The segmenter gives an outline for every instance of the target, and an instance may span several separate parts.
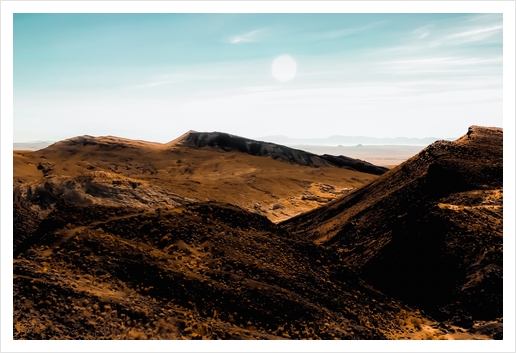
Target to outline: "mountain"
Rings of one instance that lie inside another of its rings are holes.
[[[285,221],[281,227],[296,236],[336,250],[342,254],[342,261],[357,271],[369,283],[382,292],[422,308],[441,320],[448,319],[466,326],[471,326],[474,320],[493,320],[502,316],[503,258],[503,129],[472,126],[466,135],[455,141],[438,141],[425,148],[417,155],[355,192],[320,208]]]
[[[294,138],[278,135],[258,138],[255,140],[271,142],[276,144],[292,146],[295,145],[304,145],[337,146],[337,145],[350,146],[354,146],[359,144],[366,145],[400,145],[425,146],[440,139],[435,137],[417,138],[398,137],[394,138],[381,138],[362,136],[347,136],[337,135],[324,138]],[[23,142],[13,143],[13,150],[38,150],[47,147],[56,141],[33,141],[31,142]],[[445,138],[445,140],[453,140],[456,138]],[[195,133],[195,131],[190,131],[184,134]]]
[[[212,200],[229,203],[266,216],[275,221],[281,220],[319,206],[375,179],[378,173],[387,170],[362,161],[341,157],[334,163],[315,155],[281,146],[254,141],[252,145],[262,151],[274,150],[273,154],[251,154],[246,150],[230,149],[215,138],[225,134],[203,134],[228,150],[207,146],[200,148],[190,141],[198,139],[199,133],[190,132],[166,144],[125,139],[111,136],[103,137],[81,136],[61,141],[39,151],[14,151],[14,183],[15,195],[22,195],[16,202],[28,203],[33,211],[43,212],[60,199],[78,203],[86,202],[95,204],[118,203],[153,207],[157,204],[171,206],[169,200],[177,199],[177,195],[192,200]],[[354,170],[353,166],[363,171]]]
[[[55,143],[51,141],[36,141],[32,142],[29,142],[13,143],[13,149],[16,150],[38,150],[47,147],[53,143]]]
[[[357,162],[341,156],[321,156],[221,133],[187,133],[166,144],[107,137],[81,136],[64,140],[36,152],[18,151],[13,152],[13,339],[499,339],[503,338],[502,297],[502,211],[502,129],[472,127],[466,136],[454,142],[441,141],[431,145],[405,163],[380,176],[351,169],[343,164]]]
[[[192,147],[200,148],[207,147],[216,148],[226,152],[233,151],[237,151],[256,156],[268,156],[276,160],[305,166],[318,167],[336,166],[340,168],[344,168],[377,175],[385,173],[388,169],[384,167],[380,167],[364,161],[342,156],[334,156],[325,154],[320,156],[304,151],[295,149],[281,145],[253,140],[225,133],[217,132],[208,133],[202,132],[190,132],[180,140],[175,142]]]

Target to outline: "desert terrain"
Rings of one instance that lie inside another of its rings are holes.
[[[503,263],[503,129],[473,126],[457,141],[437,141],[390,170],[384,164],[340,154],[316,153],[222,133],[189,132],[165,144],[111,137],[81,136],[64,140],[37,151],[14,150],[13,204],[14,339],[501,339],[503,335],[502,301]]]
[[[317,154],[342,155],[357,159],[365,160],[373,164],[386,167],[390,169],[404,162],[418,153],[427,146],[409,145],[363,145],[359,144],[354,146],[328,146],[306,145],[294,145],[290,147],[303,150]]]
[[[82,136],[59,142],[39,151],[14,151],[14,188],[24,195],[22,199],[31,198],[48,199],[51,205],[60,197],[74,197],[90,203],[116,203],[122,206],[131,206],[136,201],[140,206],[177,205],[177,197],[187,200],[207,201],[214,200],[229,203],[266,216],[273,221],[280,221],[319,206],[370,182],[389,169],[342,156],[337,160],[329,161],[320,156],[278,145],[262,143],[264,150],[255,149],[259,142],[221,133],[206,134],[190,132],[166,144],[162,144],[109,137]],[[41,211],[49,207],[41,205],[31,205]],[[207,137],[217,139],[216,143],[208,142]],[[126,202],[122,194],[131,194]],[[169,196],[180,191],[180,196]],[[143,196],[149,203],[141,202]]]

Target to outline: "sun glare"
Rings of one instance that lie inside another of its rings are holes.
[[[282,55],[274,59],[272,66],[272,74],[275,79],[281,82],[285,82],[289,81],[295,77],[297,68],[297,64],[295,60],[289,55]]]

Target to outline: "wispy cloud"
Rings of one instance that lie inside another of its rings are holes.
[[[154,79],[151,79],[144,83],[128,85],[120,87],[121,90],[131,90],[150,89],[166,85],[190,83],[194,81],[202,81],[217,80],[222,77],[219,75],[201,74],[189,73],[183,74],[173,74],[163,75]]]
[[[470,41],[482,40],[500,31],[504,27],[500,25],[484,28],[479,28],[458,33],[448,36],[448,39],[461,38],[465,40]]]
[[[494,21],[498,22],[502,20],[503,16],[502,14],[498,14],[494,13],[496,14],[473,14],[465,19],[464,21],[465,23],[474,22],[489,22]]]
[[[426,37],[430,34],[430,28],[434,26],[432,25],[428,25],[417,28],[416,30],[413,31],[413,32],[418,39],[422,39]]]
[[[259,29],[250,32],[234,36],[235,37],[230,38],[229,42],[233,44],[243,43],[248,42],[257,42],[258,40],[258,34],[262,32],[263,30],[264,29]]]
[[[458,45],[465,44],[473,42],[478,42],[486,40],[490,37],[502,31],[503,27],[502,25],[493,25],[495,26],[483,27],[478,27],[474,28],[464,29],[461,32],[449,34],[442,36],[429,44],[433,47],[444,45]]]
[[[146,88],[150,88],[164,85],[175,82],[172,80],[163,80],[159,81],[155,81],[146,83],[139,85],[131,86],[128,88],[135,89]]]
[[[378,66],[383,67],[383,71],[388,73],[405,74],[439,73],[444,73],[475,72],[481,67],[489,66],[498,67],[502,62],[502,57],[486,58],[475,58],[447,57],[431,57],[429,58],[421,58],[406,60],[395,60],[382,63]]]
[[[414,53],[429,50],[435,50],[436,48],[455,47],[460,45],[477,44],[485,44],[497,42],[501,42],[501,36],[498,35],[503,31],[503,26],[499,22],[495,23],[487,23],[480,26],[463,26],[459,28],[455,28],[453,32],[448,29],[440,29],[438,25],[427,25],[417,28],[406,35],[405,40],[398,45],[389,48],[388,51],[394,53]]]
[[[377,22],[379,23],[374,23],[364,26],[352,28],[348,28],[339,30],[325,32],[317,34],[316,33],[313,37],[314,39],[323,40],[333,39],[347,36],[362,32],[372,28],[383,22]]]

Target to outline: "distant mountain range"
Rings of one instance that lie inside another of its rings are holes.
[[[394,138],[380,138],[364,136],[348,136],[336,135],[325,138],[293,138],[281,135],[268,136],[256,138],[256,140],[270,142],[283,145],[291,146],[298,145],[331,146],[336,146],[340,145],[344,146],[369,145],[399,145],[426,146],[438,140],[456,140],[453,137],[443,138],[432,137],[418,138],[398,137]],[[13,150],[38,150],[47,147],[56,141],[32,141],[30,142],[21,142],[13,143]]]
[[[352,146],[360,144],[365,145],[417,145],[426,146],[438,140],[454,140],[457,138],[439,138],[435,137],[415,138],[402,137],[390,138],[380,138],[364,136],[348,136],[336,135],[325,138],[294,138],[278,135],[273,136],[268,136],[257,138],[258,140],[276,143],[286,145],[310,145],[333,146],[343,145]]]
[[[37,150],[45,148],[54,143],[56,141],[30,141],[32,142],[27,142],[13,143],[13,149],[16,150]]]

